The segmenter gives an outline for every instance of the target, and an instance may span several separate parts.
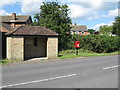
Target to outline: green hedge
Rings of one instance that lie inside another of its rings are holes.
[[[106,53],[114,52],[120,50],[119,48],[120,46],[119,40],[120,42],[120,37],[115,36],[111,36],[99,35],[88,35],[84,36],[78,35],[73,35],[71,38],[69,43],[68,44],[68,48],[70,49],[74,49],[74,41],[80,41],[80,48],[81,48],[93,51],[99,53],[103,53],[101,52]]]

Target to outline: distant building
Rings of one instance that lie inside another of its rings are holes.
[[[12,30],[17,27],[21,26],[30,25],[32,22],[31,16],[29,15],[16,15],[16,13],[12,13],[12,15],[8,15],[0,16],[0,17],[2,20],[2,24],[0,25],[1,29],[0,31],[3,32],[8,32]]]
[[[85,25],[78,25],[74,24],[76,25],[71,25],[72,29],[71,28],[70,32],[67,33],[71,34],[75,34],[84,35],[89,35],[90,34],[87,29],[87,26]]]

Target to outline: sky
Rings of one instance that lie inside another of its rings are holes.
[[[62,4],[67,4],[69,8],[69,16],[71,17],[73,25],[75,22],[78,25],[86,25],[88,29],[92,29],[99,30],[99,27],[103,25],[112,25],[115,19],[114,19],[117,15],[118,17],[118,12],[120,9],[120,5],[118,5],[119,0],[56,0]],[[11,15],[11,13],[16,13],[18,15],[31,15],[33,19],[35,13],[39,13],[40,11],[40,6],[44,4],[41,2],[46,2],[57,1],[55,0],[0,0],[0,15]]]

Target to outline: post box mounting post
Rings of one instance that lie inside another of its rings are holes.
[[[76,49],[76,55],[78,55],[78,50],[80,47],[80,41],[76,41],[74,42],[74,46]]]
[[[78,55],[78,48],[76,48],[76,55]]]

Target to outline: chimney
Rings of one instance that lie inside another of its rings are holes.
[[[12,13],[12,20],[16,20],[16,13]]]

